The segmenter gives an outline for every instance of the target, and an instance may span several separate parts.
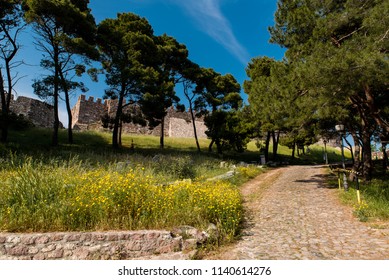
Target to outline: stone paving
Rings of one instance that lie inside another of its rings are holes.
[[[255,192],[259,190],[265,182],[254,182],[243,190],[243,194],[246,199],[245,205],[249,212],[246,228],[240,241],[221,253],[210,257],[212,259],[241,259],[246,260],[255,259],[278,260],[336,260],[340,259],[353,260],[389,260],[389,235],[387,231],[370,228],[367,223],[362,223],[352,215],[352,208],[341,205],[337,197],[338,190],[329,188],[324,185],[325,168],[318,166],[292,166],[271,171],[267,173],[268,185],[261,198],[255,197]]]

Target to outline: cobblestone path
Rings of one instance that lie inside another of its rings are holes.
[[[338,200],[337,195],[338,190],[329,188],[324,185],[325,169],[319,166],[290,166],[290,167],[273,170],[260,176],[258,181],[254,180],[244,187],[242,191],[245,198],[245,205],[248,211],[248,217],[242,239],[230,247],[215,255],[208,257],[212,259],[235,259],[300,260],[304,259],[315,260],[337,259],[364,260],[389,259],[389,236],[388,231],[373,229],[366,224],[361,222],[352,215],[352,208],[341,205]],[[260,198],[255,194],[262,188],[266,188]]]

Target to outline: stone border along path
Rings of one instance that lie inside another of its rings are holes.
[[[290,166],[273,170],[259,176],[242,187],[242,191],[245,201],[245,207],[248,214],[241,240],[232,245],[222,248],[219,252],[208,255],[204,259],[241,259],[246,260],[255,259],[278,260],[336,260],[340,259],[363,260],[389,259],[389,230],[372,229],[366,223],[362,223],[352,215],[353,208],[342,205],[337,198],[337,189],[326,187],[324,183],[325,167],[319,166]]]

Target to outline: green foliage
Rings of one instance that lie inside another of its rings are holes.
[[[12,112],[11,111],[7,117],[8,119],[7,121],[10,129],[17,130],[25,130],[34,126],[24,115],[18,115]],[[0,122],[4,121],[2,119],[1,110],[0,112]]]
[[[312,102],[308,102],[304,97],[305,93],[300,87],[299,81],[294,76],[293,66],[285,61],[279,62],[267,57],[260,57],[252,59],[246,70],[250,80],[245,81],[244,86],[245,91],[249,96],[250,107],[252,112],[256,118],[253,123],[257,126],[256,137],[262,137],[267,134],[263,150],[268,161],[270,136],[272,136],[273,144],[273,160],[277,155],[279,135],[282,133],[284,138],[288,138],[287,145],[292,149],[297,145],[308,145],[313,143],[314,135],[313,129],[315,121],[313,116],[314,108]]]
[[[35,43],[38,49],[45,54],[40,66],[51,73],[45,77],[34,81],[34,91],[39,96],[52,98],[54,109],[54,130],[52,142],[54,146],[58,145],[59,116],[58,109],[60,91],[64,94],[69,121],[68,127],[69,135],[68,142],[73,143],[71,124],[70,93],[76,89],[86,90],[82,83],[74,82],[71,77],[75,74],[78,76],[85,72],[85,63],[89,63],[87,58],[97,59],[98,55],[95,45],[96,24],[89,8],[87,7],[90,1],[82,0],[63,0],[59,1],[47,0],[42,1],[34,0],[25,0],[23,6],[25,13],[25,18],[28,23],[32,25],[39,39]],[[74,57],[76,55],[83,56],[84,61],[78,64]]]
[[[0,34],[3,33],[3,34],[13,28],[19,25],[22,17],[22,11],[21,7],[22,1],[20,0],[0,0],[0,5],[1,9],[0,14]]]
[[[188,58],[188,51],[185,45],[181,44],[172,37],[165,34],[154,38],[158,50],[156,56],[153,67],[157,71],[156,79],[148,82],[144,89],[145,93],[141,97],[139,101],[142,110],[148,121],[150,126],[154,127],[162,123],[163,124],[168,109],[174,105],[177,109],[184,110],[184,106],[180,102],[180,98],[176,95],[175,88],[176,84],[184,79],[184,76],[188,76],[189,70],[185,68],[191,64]],[[161,131],[160,142],[161,149],[164,147],[164,135]]]
[[[242,99],[239,93],[240,89],[240,85],[230,73],[223,76],[212,69],[208,69],[202,68],[197,79],[196,93],[200,96],[195,100],[195,108],[201,115],[205,115],[205,123],[208,129],[206,133],[208,137],[212,140],[208,150],[212,150],[213,143],[215,143],[219,154],[223,153],[223,141],[225,146],[225,144],[232,141],[225,141],[227,138],[232,139],[231,135],[226,135],[232,132],[233,116],[238,109],[242,107]],[[240,141],[234,141],[238,145],[242,145],[238,143]]]
[[[291,99],[298,109],[290,117],[301,127],[314,124],[317,126],[316,133],[323,135],[331,134],[333,130],[327,124],[341,122],[345,124],[347,129],[354,137],[355,142],[359,141],[363,144],[364,156],[363,163],[364,177],[369,180],[371,173],[370,139],[375,130],[388,135],[389,129],[387,75],[389,68],[387,52],[388,46],[387,33],[389,5],[387,1],[359,1],[355,0],[327,1],[283,0],[278,2],[278,7],[275,17],[275,25],[270,28],[271,41],[287,48],[285,60],[290,68],[286,75],[284,89],[295,97]],[[279,79],[270,79],[266,84],[270,90],[274,88],[279,89]],[[270,77],[274,77],[272,73],[265,72]],[[299,131],[293,131],[297,135],[301,135]],[[261,92],[267,87],[262,86]],[[325,121],[325,125],[320,124]]]
[[[127,98],[132,102],[136,102],[140,99],[146,84],[155,84],[159,77],[157,72],[153,67],[158,50],[154,40],[153,30],[147,20],[132,13],[123,13],[118,15],[116,19],[105,19],[99,24],[97,34],[97,41],[98,47],[101,53],[101,63],[105,73],[106,79],[106,83],[109,87],[105,93],[106,97],[119,100],[114,119],[113,128],[112,143],[113,147],[118,148],[120,141],[119,128],[124,106],[124,99]]]
[[[247,114],[245,114],[244,110],[236,111],[224,111],[218,110],[213,112],[205,117],[205,123],[208,128],[206,132],[207,136],[211,139],[215,139],[216,143],[220,146],[222,151],[233,150],[240,153],[244,152],[252,134],[252,129],[251,123],[247,122]]]

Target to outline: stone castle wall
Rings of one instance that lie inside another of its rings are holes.
[[[86,99],[85,95],[80,95],[75,105],[72,109],[72,128],[75,130],[103,130],[101,118],[107,114],[112,117],[115,115],[117,107],[117,100],[103,100],[99,98],[95,100],[92,96]],[[27,97],[20,96],[15,100],[13,95],[10,104],[10,110],[16,114],[25,116],[29,120],[37,127],[52,128],[54,121],[53,106],[41,101]],[[169,137],[194,138],[193,126],[189,112],[179,112],[171,108],[166,116],[164,125],[165,129],[165,136]],[[161,132],[161,124],[151,130],[148,126],[142,126],[138,124],[128,123],[123,123],[123,133],[139,134],[159,136]],[[207,129],[202,119],[196,118],[196,130],[199,138],[207,138],[205,132]],[[131,109],[131,106],[125,106],[124,111]],[[59,127],[64,127],[61,123]]]
[[[13,95],[10,102],[10,111],[11,111],[18,115],[23,115],[27,119],[31,121],[35,126],[40,127],[49,128],[53,127],[54,119],[53,106],[41,101],[34,99],[28,97],[20,96],[15,100]],[[59,125],[62,127],[62,124]],[[1,105],[1,99],[0,102]]]
[[[95,100],[92,96],[86,99],[85,95],[80,95],[77,102],[72,110],[73,120],[72,128],[78,130],[99,130],[103,129],[101,119],[101,117],[107,114],[113,117],[116,111],[117,105],[117,100],[105,100],[103,101],[99,98]],[[178,112],[173,109],[170,109],[165,119],[165,136],[170,137],[178,137],[189,138],[194,137],[193,127],[190,114],[189,112]],[[123,123],[123,133],[151,135],[159,136],[161,131],[161,124],[152,129],[137,124],[129,123]],[[196,119],[196,130],[199,138],[207,138],[205,132],[207,129],[202,119]],[[130,110],[130,106],[124,108],[124,110]]]

